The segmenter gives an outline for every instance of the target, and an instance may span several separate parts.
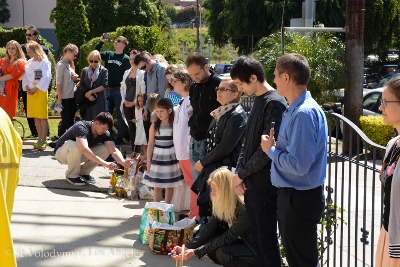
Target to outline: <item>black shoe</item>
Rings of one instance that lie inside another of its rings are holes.
[[[57,143],[58,142],[53,142],[55,141],[51,142],[48,144],[51,148],[55,149],[54,148],[56,147]]]
[[[95,178],[89,175],[80,175],[83,180],[88,183],[92,184],[96,183],[96,182]]]
[[[70,178],[66,177],[66,180],[70,183],[74,185],[85,185],[85,181],[84,183],[79,177],[77,178]]]
[[[59,136],[53,136],[52,138],[51,136],[51,141],[57,141],[59,138]]]

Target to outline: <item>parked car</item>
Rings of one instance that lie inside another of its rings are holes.
[[[381,97],[384,88],[377,88],[375,89],[363,89],[363,116],[372,115],[378,116],[382,114],[379,109]],[[344,109],[343,105],[344,101],[344,89],[340,89],[335,93],[341,96],[340,101],[335,103],[329,102],[322,104],[323,108],[328,111],[331,110],[336,113],[342,114]],[[338,138],[342,137],[343,122],[341,120],[339,134]],[[336,136],[336,126],[331,129],[332,136]]]
[[[229,78],[230,78],[230,73],[222,73],[224,74],[219,74],[218,77],[219,78],[222,80]]]
[[[379,110],[381,96],[384,88],[377,88],[375,89],[363,89],[363,116],[372,115],[380,115],[381,113]],[[336,113],[342,114],[343,110],[344,98],[344,89],[339,89],[333,93],[337,98],[337,102],[327,102],[322,105],[324,109],[328,111],[331,110]]]
[[[393,73],[395,74],[390,74],[385,76],[378,81],[374,83],[368,84],[367,88],[371,89],[378,88],[384,86],[385,83],[390,80],[396,77],[400,76],[400,73]]]
[[[375,82],[378,78],[378,74],[373,72],[373,69],[371,68],[366,68],[365,66],[364,71],[364,83],[366,83],[366,84]]]
[[[215,66],[214,73],[217,74],[229,73],[232,67],[232,64],[216,64]]]

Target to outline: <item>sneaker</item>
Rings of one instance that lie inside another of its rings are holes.
[[[85,185],[85,181],[84,183],[79,177],[77,178],[70,178],[66,177],[66,180],[70,183],[74,185]]]
[[[38,149],[39,145],[38,142],[33,144],[34,149]]]
[[[96,183],[96,182],[95,178],[89,175],[80,175],[83,180],[88,183],[92,184]]]
[[[46,143],[40,143],[39,145],[38,143],[38,148],[37,149],[41,151],[47,150],[46,149]]]

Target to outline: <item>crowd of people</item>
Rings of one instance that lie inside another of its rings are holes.
[[[66,180],[74,186],[97,182],[89,173],[99,164],[111,170],[118,168],[114,162],[106,159],[111,157],[125,168],[132,166],[132,159],[124,158],[117,146],[122,144],[124,129],[128,126],[133,159],[148,163],[142,183],[154,188],[154,201],[160,202],[165,189],[165,202],[189,209],[188,216],[197,220],[202,227],[184,252],[185,259],[207,255],[215,262],[224,266],[262,266],[281,267],[278,227],[289,266],[318,266],[317,225],[321,219],[325,203],[323,187],[326,178],[327,150],[327,122],[323,111],[307,90],[311,71],[306,58],[298,54],[286,54],[277,59],[274,75],[275,90],[267,81],[261,63],[250,56],[241,56],[233,63],[229,78],[222,80],[209,70],[207,59],[199,52],[188,55],[184,66],[169,65],[162,55],[153,55],[146,51],[131,50],[129,56],[123,53],[129,42],[123,35],[114,40],[114,51],[101,51],[105,38],[101,36],[100,41],[89,54],[87,60],[88,66],[82,69],[80,76],[75,73],[74,61],[80,51],[75,44],[66,44],[56,68],[57,107],[61,110],[61,124],[54,151],[57,161],[67,165]],[[40,32],[31,24],[26,31],[27,44],[21,46],[17,41],[8,41],[6,48],[6,57],[0,60],[0,106],[11,119],[16,115],[19,88],[23,98],[28,120],[33,120],[35,128],[30,131],[39,138],[34,149],[45,150],[48,131],[47,92],[51,78],[50,63],[46,55],[47,49],[35,42]],[[399,245],[397,235],[388,234],[398,231],[396,212],[390,212],[391,203],[397,199],[389,189],[397,186],[395,167],[400,154],[398,138],[389,142],[387,163],[382,170],[382,184],[386,184],[384,221],[379,246],[381,266],[392,266],[385,262],[395,262]],[[385,87],[381,108],[385,122],[397,126],[399,120],[396,116],[399,102],[399,79],[395,79]],[[240,103],[244,93],[256,96],[251,111],[247,114]],[[118,131],[115,141],[112,135],[114,107],[117,115]],[[178,246],[173,249],[172,257],[176,259],[183,250]],[[76,121],[76,110],[79,109],[81,119]]]

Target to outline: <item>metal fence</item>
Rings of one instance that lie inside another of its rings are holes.
[[[336,113],[326,113],[329,131],[328,150],[327,179],[325,185],[326,205],[322,222],[319,230],[320,258],[320,266],[334,267],[375,266],[375,253],[382,220],[383,195],[381,183],[379,179],[379,173],[385,148],[371,141],[359,128],[346,118]],[[251,110],[255,97],[244,95],[242,99],[242,104],[247,113]],[[342,141],[348,139],[346,143]]]
[[[324,219],[320,229],[320,244],[326,249],[320,259],[321,266],[331,266],[335,267],[344,266],[374,266],[375,254],[382,218],[382,188],[379,178],[379,171],[385,148],[372,142],[359,128],[346,118],[336,113],[327,113],[328,126],[330,130],[328,148],[327,180],[325,184],[327,205],[325,210]],[[341,140],[332,136],[342,136]],[[342,142],[347,138],[347,142]]]

